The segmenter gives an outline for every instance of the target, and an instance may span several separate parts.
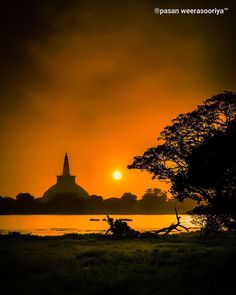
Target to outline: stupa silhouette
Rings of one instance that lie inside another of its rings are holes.
[[[67,153],[66,152],[64,159],[63,170],[62,175],[58,176],[57,177],[57,183],[51,187],[43,194],[42,198],[42,202],[47,202],[51,201],[57,196],[62,194],[65,195],[65,199],[66,198],[66,194],[70,195],[72,194],[77,197],[80,198],[86,199],[90,196],[89,195],[82,187],[77,184],[76,184],[75,180],[76,176],[74,176],[70,175],[70,172],[69,161]]]

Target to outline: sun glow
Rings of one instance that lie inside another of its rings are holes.
[[[114,171],[112,175],[113,179],[118,180],[119,180],[123,177],[122,176],[121,172],[117,170],[118,171]]]

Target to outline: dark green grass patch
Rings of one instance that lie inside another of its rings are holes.
[[[111,237],[107,238],[100,235],[77,235],[57,237],[9,236],[0,236],[0,257],[1,265],[0,272],[1,288],[2,294],[79,294],[83,295],[96,294],[120,294],[124,295],[133,294],[164,294],[168,295],[175,294],[229,294],[234,284],[234,269],[236,261],[236,237],[224,235],[216,237],[208,238],[197,235],[190,234],[157,238],[129,240],[117,240]]]

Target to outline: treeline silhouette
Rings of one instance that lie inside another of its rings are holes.
[[[177,200],[167,198],[166,192],[162,192],[159,188],[154,189],[148,189],[140,199],[137,199],[137,196],[131,193],[125,193],[119,198],[112,197],[105,200],[102,196],[92,195],[87,199],[78,198],[78,196],[74,194],[61,193],[56,195],[53,200],[47,203],[43,203],[40,198],[35,198],[28,193],[21,193],[17,195],[15,199],[8,197],[0,197],[0,214],[77,214],[173,214],[175,206],[180,213],[185,213],[196,205],[194,201],[190,200],[186,200],[185,202],[181,203]]]

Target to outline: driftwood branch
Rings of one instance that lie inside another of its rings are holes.
[[[168,235],[171,231],[175,230],[179,232],[182,230],[180,229],[186,229],[184,230],[189,231],[189,229],[181,224],[180,221],[181,217],[179,216],[176,208],[175,207],[175,211],[177,222],[167,227],[154,231],[141,233],[130,228],[126,222],[122,221],[122,219],[115,219],[115,220],[108,215],[106,220],[109,226],[109,227],[105,234],[106,235],[111,232],[114,235],[118,237],[129,237],[134,238],[140,236],[151,236],[164,235],[162,236]]]
[[[114,230],[114,219],[109,217],[109,215],[107,215],[107,219],[106,220],[110,227],[108,229],[105,234],[106,236],[109,232],[113,232]]]
[[[134,230],[128,226],[127,222],[126,222],[121,219],[117,219],[115,220],[107,215],[107,219],[106,220],[110,227],[108,229],[105,234],[106,236],[110,232],[114,235],[118,237],[129,237],[133,238],[137,237],[140,233],[139,232]]]
[[[159,234],[164,233],[161,235],[167,235],[172,231],[174,230],[181,231],[181,229],[179,229],[179,227],[185,229],[187,231],[188,231],[190,230],[186,227],[180,224],[180,220],[181,218],[178,214],[176,207],[175,210],[176,215],[177,223],[173,224],[172,224],[168,227],[166,227],[156,231],[153,232],[158,235]]]

